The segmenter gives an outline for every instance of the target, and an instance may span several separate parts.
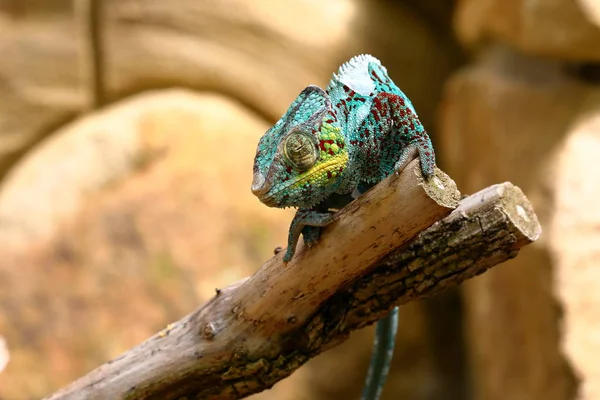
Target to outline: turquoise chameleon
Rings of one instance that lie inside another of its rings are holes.
[[[427,179],[434,175],[435,157],[431,142],[411,102],[389,77],[386,68],[375,58],[369,55],[359,55],[344,63],[333,76],[326,90],[311,85],[304,89],[292,103],[285,114],[260,139],[254,161],[252,191],[264,205],[272,207],[298,207],[297,211],[291,223],[284,262],[290,262],[301,234],[306,245],[311,246],[318,241],[321,229],[333,221],[335,210],[341,208],[365,191],[391,174],[402,170],[411,159],[418,155],[423,175]],[[390,314],[378,322],[372,359],[362,396],[362,400],[378,400],[387,376],[393,352],[398,321],[397,306]]]

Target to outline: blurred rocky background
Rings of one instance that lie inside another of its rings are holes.
[[[338,66],[355,54],[370,53],[381,59],[393,78],[414,103],[435,144],[440,165],[466,194],[505,180],[519,185],[533,202],[544,229],[542,240],[524,249],[519,257],[439,297],[402,306],[396,354],[383,400],[600,400],[600,2],[595,0],[222,0],[104,0],[89,13],[89,0],[0,0],[0,341],[0,400],[37,400],[123,352],[199,306],[220,288],[254,272],[284,242],[292,211],[265,208],[250,193],[252,161],[259,136],[282,114],[296,95],[308,84],[325,85]],[[356,332],[349,341],[315,359],[255,399],[314,400],[358,398],[370,356],[373,329]]]

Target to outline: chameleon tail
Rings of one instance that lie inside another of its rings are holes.
[[[370,365],[362,395],[361,400],[377,400],[379,399],[389,371],[390,365],[394,350],[395,340],[398,324],[398,307],[395,307],[389,315],[379,321],[376,326],[376,331],[373,350]]]

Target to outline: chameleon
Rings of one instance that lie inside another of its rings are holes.
[[[296,207],[297,211],[290,225],[287,248],[282,260],[287,263],[294,257],[296,246],[301,236],[309,248],[318,242],[322,229],[334,220],[336,211],[391,174],[400,172],[415,156],[419,158],[423,178],[428,179],[434,175],[435,155],[431,141],[410,100],[389,77],[387,70],[378,59],[366,53],[354,57],[340,66],[338,72],[334,74],[325,90],[315,85],[307,86],[294,100],[285,113],[259,140],[254,161],[251,191],[264,204],[270,207]],[[372,358],[362,396],[362,400],[378,400],[385,383],[393,353],[398,321],[398,310],[396,306],[386,317],[378,321]]]

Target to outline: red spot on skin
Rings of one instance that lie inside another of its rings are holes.
[[[379,114],[375,108],[374,108],[372,109],[371,110],[371,114],[374,120],[379,123],[380,121],[380,119]]]
[[[377,110],[381,112],[382,110],[383,112],[383,104],[380,98],[379,97],[375,97],[373,104],[373,107]]]
[[[405,106],[405,102],[403,98],[401,96],[391,93],[384,92],[379,94],[380,97],[386,98],[389,102],[395,104],[393,103],[398,104],[403,107]]]
[[[289,166],[286,168],[286,171],[289,175],[292,171],[292,167]]]
[[[332,175],[331,171],[327,171],[327,178],[330,179],[332,178]]]
[[[322,151],[326,151],[325,144],[326,143],[333,144],[334,142],[333,140],[329,139],[327,140],[322,140],[319,142],[319,146]],[[328,150],[329,153],[332,154],[331,151],[332,150]]]

